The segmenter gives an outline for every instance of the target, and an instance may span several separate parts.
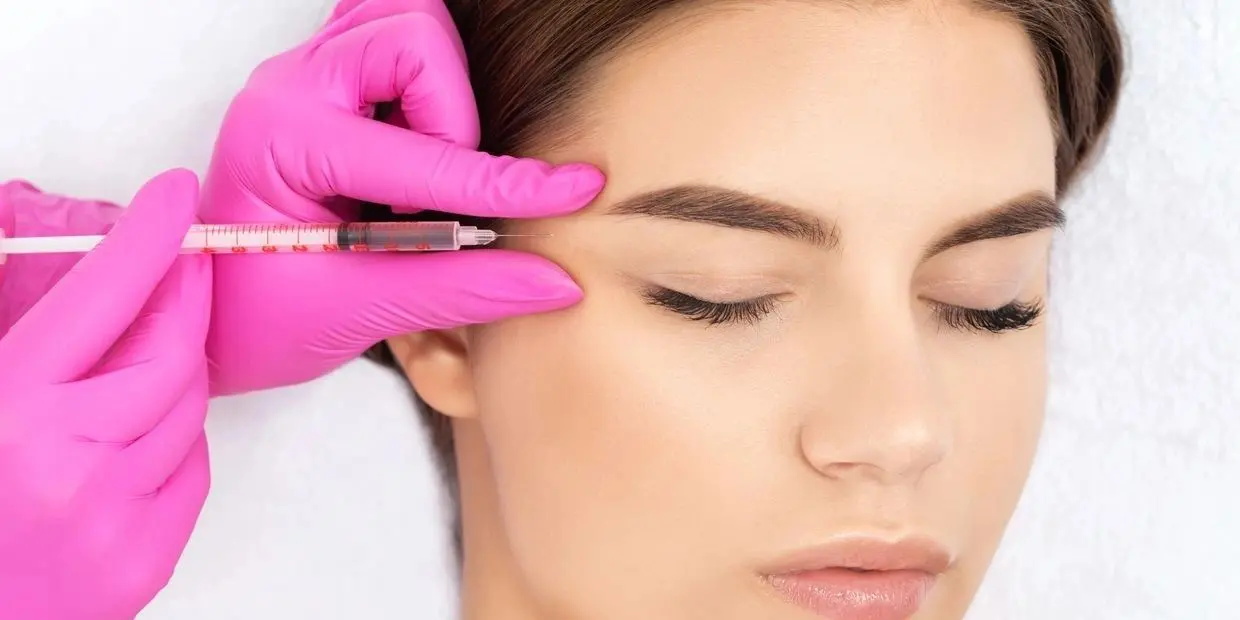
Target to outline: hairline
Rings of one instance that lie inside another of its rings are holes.
[[[939,3],[944,0],[682,0],[651,12],[647,21],[614,41],[610,48],[596,55],[572,71],[565,83],[561,97],[557,102],[563,113],[538,119],[525,128],[522,133],[537,137],[515,144],[512,155],[527,156],[553,151],[580,140],[588,134],[594,112],[589,112],[593,98],[599,93],[598,82],[609,66],[624,56],[650,49],[683,32],[674,27],[698,20],[706,20],[729,10],[741,10],[755,5],[798,4],[821,6],[825,3],[852,10],[881,9],[923,1]],[[1049,54],[1038,46],[1030,29],[1017,12],[1004,7],[1000,0],[946,0],[953,3],[965,5],[978,12],[1003,17],[1019,26],[1027,45],[1037,64],[1048,117],[1057,147],[1064,138],[1062,115],[1058,103],[1059,92],[1054,66]]]

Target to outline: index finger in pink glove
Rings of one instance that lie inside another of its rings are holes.
[[[476,109],[466,70],[458,61],[457,38],[429,14],[412,11],[372,20],[330,37],[319,37],[298,51],[268,61],[251,79],[263,88],[242,91],[226,117],[217,151],[253,151],[261,145],[271,156],[283,182],[278,186],[260,185],[249,190],[260,198],[288,209],[295,206],[279,194],[281,185],[293,190],[303,201],[289,216],[304,222],[323,219],[322,200],[337,196],[391,205],[397,211],[435,210],[488,217],[540,217],[560,215],[579,209],[599,194],[605,180],[595,167],[577,163],[555,166],[536,160],[494,156],[472,150],[478,135]],[[411,132],[358,115],[356,110],[398,97]],[[282,87],[297,93],[328,80],[318,102],[308,93],[299,106],[272,105],[271,93]],[[212,221],[224,221],[212,196],[204,216]],[[250,146],[241,142],[262,140],[276,132],[282,140]],[[235,221],[254,221],[236,212],[227,215]]]
[[[309,177],[319,192],[333,192],[359,200],[389,205],[397,212],[428,209],[470,216],[493,218],[524,218],[557,216],[575,211],[596,196],[603,186],[602,175],[586,164],[570,164],[554,167],[536,160],[490,155],[391,126],[357,118],[326,118],[324,125],[331,134],[303,137],[308,150],[322,154],[328,165],[320,171],[311,171]],[[350,169],[350,174],[337,174]]]

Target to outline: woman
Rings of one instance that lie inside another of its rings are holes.
[[[562,218],[500,223],[507,232],[533,234],[507,246],[548,256],[574,276],[586,298],[571,309],[458,330],[428,331],[392,340],[374,355],[402,369],[417,392],[459,499],[465,619],[787,618],[956,619],[965,614],[1018,499],[1035,450],[1043,414],[1048,253],[1053,231],[1064,219],[1056,200],[1070,188],[1112,116],[1121,54],[1109,3],[1096,1],[908,2],[903,3],[622,1],[606,3],[477,1],[450,3],[470,54],[486,150],[558,161],[595,161],[608,175],[607,188],[586,211]]]
[[[451,2],[464,36],[481,108],[483,151],[598,163],[610,176],[607,191],[582,215],[503,225],[516,232],[551,233],[510,247],[542,254],[568,269],[587,296],[571,310],[451,331],[397,333],[487,321],[522,311],[464,312],[472,287],[436,305],[423,286],[391,286],[412,275],[414,261],[327,262],[216,260],[210,353],[215,394],[278,385],[315,377],[383,337],[424,401],[459,472],[465,618],[959,618],[975,591],[1028,472],[1041,416],[1046,250],[1060,214],[1053,200],[1067,190],[1110,118],[1120,66],[1115,28],[1107,2],[862,3],[845,9],[828,2]],[[534,186],[506,213],[564,215],[592,197],[598,186],[573,180],[552,199],[555,175],[535,161],[485,160],[416,137],[428,134],[468,148],[478,135],[442,101],[462,101],[458,48],[437,2],[344,2],[330,25],[309,44],[261,66],[228,115],[204,191],[202,210],[208,221],[288,221],[354,215],[330,195],[454,211]],[[466,261],[502,260],[546,282],[555,271],[525,254],[470,253],[417,259],[417,274],[447,273]],[[405,132],[343,119],[399,95]],[[170,534],[157,561],[126,573],[132,591],[159,585],[164,560],[181,550]],[[377,292],[314,288],[325,276],[336,282],[374,276]],[[529,294],[545,311],[570,305],[572,287],[556,283],[558,293]],[[128,561],[141,555],[119,543],[71,547],[83,555],[105,549]],[[515,179],[490,193],[476,188],[515,169],[543,182]],[[243,299],[275,299],[246,315]]]

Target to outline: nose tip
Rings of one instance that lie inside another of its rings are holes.
[[[944,460],[951,451],[953,437],[948,416],[923,402],[915,405],[907,401],[901,406],[883,407],[871,399],[871,407],[839,411],[833,414],[812,416],[800,429],[801,452],[808,464],[824,477],[838,481],[867,482],[889,485],[916,483],[926,471]]]
[[[912,423],[899,428],[880,429],[870,426],[870,432],[862,432],[848,439],[836,433],[833,441],[817,441],[809,428],[802,434],[803,452],[812,467],[825,477],[837,481],[868,482],[889,485],[904,483],[916,483],[926,471],[943,460],[949,452],[949,435],[937,432],[928,424]]]

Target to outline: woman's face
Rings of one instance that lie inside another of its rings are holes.
[[[574,309],[475,328],[448,347],[445,334],[416,339],[409,374],[427,401],[455,417],[466,531],[466,609],[487,607],[486,597],[537,610],[536,617],[607,619],[808,618],[887,620],[908,616],[926,572],[937,574],[914,619],[953,619],[962,616],[992,557],[1028,474],[1042,420],[1045,386],[1044,319],[1035,315],[1045,297],[1048,252],[1056,219],[1053,133],[1033,49],[1018,24],[951,3],[902,3],[885,9],[854,9],[792,2],[700,10],[622,53],[599,71],[583,108],[586,131],[570,142],[532,155],[555,161],[584,160],[598,164],[610,179],[604,194],[585,212],[561,219],[514,223],[511,232],[552,233],[512,247],[545,255],[564,267],[586,292]],[[914,572],[811,571],[830,565],[855,569],[912,568]]]

